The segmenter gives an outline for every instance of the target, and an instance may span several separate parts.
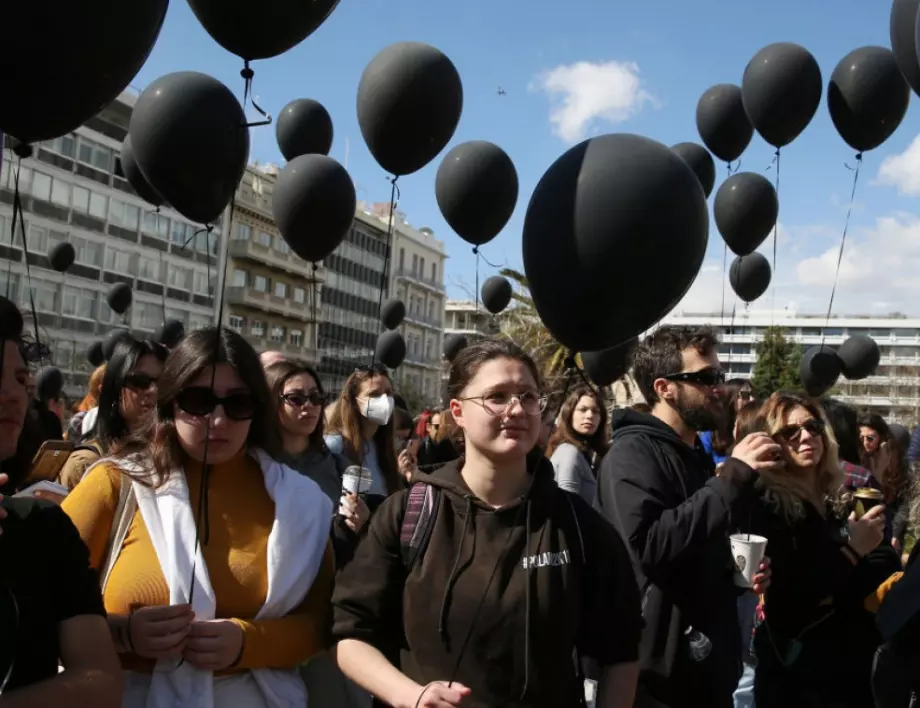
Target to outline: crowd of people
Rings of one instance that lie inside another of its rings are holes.
[[[171,348],[125,336],[91,378],[87,394],[67,416],[60,386],[33,372],[37,357],[16,306],[0,297],[0,560],[0,707],[289,708],[447,707],[748,708],[907,708],[916,697],[920,589],[914,588],[911,531],[920,506],[912,492],[910,461],[920,444],[876,415],[864,416],[838,401],[778,390],[760,401],[747,381],[725,381],[715,335],[705,328],[661,326],[638,344],[632,370],[646,405],[610,411],[603,392],[587,384],[569,386],[553,406],[532,357],[505,338],[488,338],[470,344],[451,361],[443,410],[410,411],[384,366],[358,367],[339,392],[327,392],[314,368],[271,351],[260,355],[231,329],[206,328],[189,333]],[[731,544],[742,537],[766,539],[766,550],[747,571]]]

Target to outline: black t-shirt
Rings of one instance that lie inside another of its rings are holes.
[[[68,516],[54,503],[26,498],[7,498],[2,502],[9,515],[0,524],[0,681],[1,683],[12,662],[13,670],[7,690],[28,685],[55,676],[58,671],[59,655],[58,626],[62,622],[79,615],[105,615],[97,575],[90,567],[88,550]]]

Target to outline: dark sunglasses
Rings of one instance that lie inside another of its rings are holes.
[[[223,406],[224,412],[229,419],[237,421],[251,420],[254,415],[254,404],[251,394],[242,392],[231,394],[225,397],[218,397],[211,388],[204,387],[191,387],[183,390],[176,396],[176,402],[179,408],[191,416],[202,417],[212,414],[219,405]]]
[[[438,429],[440,426],[440,424],[438,423],[428,423],[428,426],[434,429]]]
[[[309,404],[315,406],[323,405],[327,400],[325,394],[317,390],[313,390],[308,393],[301,391],[293,391],[282,395],[281,398],[287,403],[295,407],[303,407]]]
[[[753,398],[753,392],[749,390],[741,390],[738,395],[742,400],[749,400]]]
[[[146,391],[157,384],[158,379],[147,374],[138,372],[127,375],[125,379],[125,385],[132,389],[140,391]]]
[[[661,377],[666,380],[676,382],[685,382],[710,387],[714,387],[724,384],[726,380],[725,372],[722,369],[710,368],[695,372],[684,372]]]
[[[822,435],[826,429],[826,425],[823,420],[816,418],[812,418],[799,425],[789,425],[782,428],[775,435],[786,442],[791,442],[800,437],[802,430],[806,431],[812,436],[816,437]]]

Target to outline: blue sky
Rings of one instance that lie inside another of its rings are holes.
[[[635,132],[669,144],[698,139],[694,118],[699,95],[714,83],[740,82],[745,65],[759,48],[777,40],[804,44],[818,59],[826,82],[837,62],[852,49],[869,44],[888,46],[889,2],[867,0],[740,2],[733,0],[647,0],[637,3],[590,0],[468,0],[460,4],[431,0],[343,0],[330,19],[305,42],[281,57],[255,63],[254,91],[261,105],[274,115],[293,98],[308,97],[322,101],[333,117],[335,137],[331,155],[344,162],[346,139],[349,143],[348,169],[358,184],[358,199],[385,201],[390,196],[386,177],[365,148],[357,125],[355,103],[360,73],[378,51],[394,41],[413,40],[434,44],[454,61],[464,82],[464,111],[452,144],[482,138],[501,145],[517,164],[521,189],[517,208],[505,231],[482,251],[491,262],[521,266],[520,232],[529,196],[544,170],[569,146],[578,133]],[[915,95],[906,119],[888,143],[866,155],[835,312],[907,312],[920,315],[920,223],[914,214],[920,190],[920,143],[907,152],[920,129]],[[781,252],[776,275],[777,304],[813,312],[825,309],[852,179],[852,152],[834,131],[823,102],[813,123],[783,154],[780,192]],[[163,73],[193,69],[211,74],[242,94],[241,61],[217,45],[200,26],[184,0],[173,0],[159,43],[133,84],[140,89]],[[453,234],[440,216],[433,193],[438,159],[422,171],[401,179],[401,208],[414,226],[429,226],[445,241],[450,257],[446,271],[450,294],[461,297],[473,281],[474,259],[467,244]],[[707,261],[683,308],[696,310],[718,308],[721,294],[722,241],[713,227]],[[271,127],[253,129],[251,159],[282,163]],[[773,152],[757,135],[742,158],[742,169],[765,173]],[[563,122],[553,125],[549,116],[567,94],[583,112],[562,114]],[[572,66],[581,63],[600,80],[571,86]],[[579,122],[592,108],[610,107],[607,118]],[[636,79],[641,83],[624,88],[616,78]],[[546,81],[567,93],[547,94]],[[608,95],[622,89],[620,101]],[[761,249],[771,252],[769,239]]]

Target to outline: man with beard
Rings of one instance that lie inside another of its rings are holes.
[[[707,328],[663,326],[640,342],[634,356],[634,377],[651,410],[650,415],[627,409],[615,416],[611,447],[600,468],[595,505],[620,532],[629,549],[643,596],[644,630],[640,653],[642,671],[636,708],[729,708],[741,673],[742,642],[735,604],[741,591],[735,587],[728,535],[744,528],[758,470],[778,468],[779,446],[764,434],[751,435],[739,443],[717,478],[713,464],[697,437],[698,431],[713,429],[720,409],[719,394],[725,378],[718,360],[716,335]],[[768,562],[755,580],[755,592],[762,592],[770,580]]]

